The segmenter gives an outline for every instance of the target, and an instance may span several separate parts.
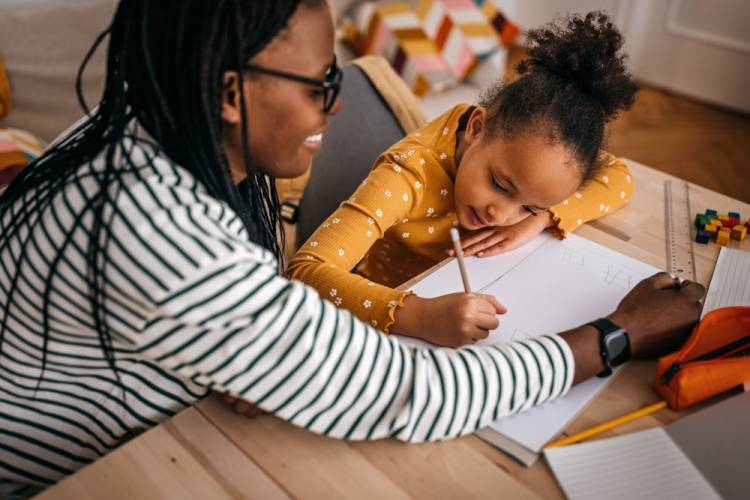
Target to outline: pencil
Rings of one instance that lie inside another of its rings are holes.
[[[450,229],[450,234],[453,244],[464,288],[466,293],[471,293],[471,288],[468,279],[468,275],[465,266],[464,262],[464,258],[458,231],[455,227]]]
[[[559,447],[578,442],[601,433],[660,410],[668,406],[664,400],[603,423],[595,426],[583,431],[555,441],[544,448],[552,448]]]

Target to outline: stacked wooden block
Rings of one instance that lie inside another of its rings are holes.
[[[717,244],[726,246],[731,238],[740,241],[745,239],[750,228],[750,218],[743,225],[741,222],[741,214],[737,212],[729,212],[726,214],[718,214],[716,210],[708,209],[703,213],[697,214],[695,220],[697,231],[695,238],[696,243],[707,244],[710,240],[715,240]]]

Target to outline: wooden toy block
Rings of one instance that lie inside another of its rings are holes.
[[[735,219],[729,219],[721,221],[723,227],[729,227],[730,229],[734,227],[737,223]]]
[[[728,232],[722,231],[720,230],[717,235],[716,239],[716,243],[719,245],[726,246],[729,242],[730,236]]]
[[[739,241],[743,241],[747,235],[747,229],[745,226],[737,225],[732,228],[731,234],[731,238],[736,240]]]
[[[718,233],[718,227],[714,225],[708,224],[704,226],[703,230],[707,232],[711,237],[711,238],[715,238],[717,233]]]
[[[703,244],[707,244],[711,238],[711,236],[707,231],[703,230],[699,230],[696,234],[695,241],[698,243]]]
[[[697,214],[695,220],[695,225],[697,229],[700,229],[710,222],[710,217],[704,214]]]
[[[717,211],[713,209],[707,209],[704,213],[712,218],[715,218],[717,214]]]
[[[720,227],[722,226],[722,221],[718,219],[712,219],[710,223],[710,224],[715,226]]]
[[[728,212],[729,219],[730,218],[741,219],[741,214],[738,212]]]
[[[718,214],[717,217],[719,220],[724,221],[729,219],[729,216],[726,214]]]

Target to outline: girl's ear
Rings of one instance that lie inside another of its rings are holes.
[[[479,140],[485,127],[488,114],[486,109],[482,107],[476,107],[472,113],[467,124],[464,134],[464,138],[467,144],[471,144]]]
[[[238,74],[234,71],[227,71],[223,74],[222,89],[220,99],[221,118],[227,125],[239,125],[241,118],[240,94],[239,87],[239,79]]]

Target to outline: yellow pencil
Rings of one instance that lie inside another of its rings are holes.
[[[667,402],[661,401],[656,403],[603,423],[567,437],[555,441],[549,444],[546,448],[551,448],[563,446],[581,441],[634,420],[660,410],[667,406]]]

